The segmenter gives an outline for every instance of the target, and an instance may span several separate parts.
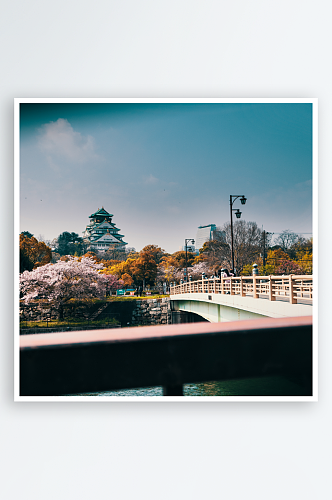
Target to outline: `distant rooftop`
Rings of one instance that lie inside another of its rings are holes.
[[[213,228],[211,227],[216,227],[216,225],[214,224],[208,224],[210,225],[198,226],[199,229],[210,227]]]

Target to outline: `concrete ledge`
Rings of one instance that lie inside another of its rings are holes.
[[[248,319],[253,319],[261,317],[267,317],[276,318],[291,317],[308,316],[312,315],[312,306],[303,304],[290,304],[289,302],[280,300],[274,301],[270,301],[267,299],[255,299],[251,297],[242,297],[238,295],[210,294],[196,293],[172,295],[170,297],[175,309],[194,313],[199,315],[211,322],[218,322]]]

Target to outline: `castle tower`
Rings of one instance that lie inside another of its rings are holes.
[[[107,251],[108,248],[116,246],[116,248],[123,249],[127,243],[123,241],[124,234],[119,234],[120,229],[118,229],[112,221],[113,214],[108,213],[103,207],[97,210],[96,212],[89,216],[91,222],[87,225],[83,235],[83,239],[86,244],[88,244],[88,249],[92,251],[103,252]]]

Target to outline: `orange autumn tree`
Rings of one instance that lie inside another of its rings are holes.
[[[162,261],[166,262],[170,265],[176,268],[181,269],[185,268],[186,266],[186,252],[184,251],[177,251],[170,255],[163,258]],[[195,256],[192,252],[187,252],[187,266],[190,267],[192,266],[195,260]]]
[[[133,278],[127,273],[125,273],[121,275],[121,279],[124,283],[125,286],[128,287],[132,286],[134,282]]]
[[[265,269],[262,269],[262,273],[266,275],[272,274],[270,275],[289,274],[284,271],[292,269],[294,268],[290,262],[290,258],[288,254],[280,248],[272,250],[268,250]],[[299,272],[296,273],[299,274]]]
[[[20,237],[20,272],[29,271],[36,268],[47,264],[51,261],[52,255],[51,248],[47,246],[44,242],[38,240],[32,236],[30,238],[21,232]]]
[[[150,252],[152,255],[157,265],[165,258],[169,256],[169,254],[165,252],[162,248],[157,246],[158,245],[150,244],[148,245],[147,245],[142,249],[140,253],[143,252]]]
[[[125,286],[132,286],[134,282],[134,275],[133,273],[134,269],[133,264],[136,259],[128,257],[126,261],[112,261],[109,265],[105,264],[105,268],[104,273],[109,274],[116,275],[120,279],[124,281]]]
[[[157,264],[153,254],[151,251],[143,251],[143,249],[140,253],[138,258],[133,262],[132,267],[132,271],[134,276],[138,281],[142,281],[143,285],[144,290],[147,283],[154,284],[155,279],[157,274]]]

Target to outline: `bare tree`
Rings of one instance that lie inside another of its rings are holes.
[[[223,267],[230,267],[230,261],[231,263],[230,254],[230,246],[222,240],[213,240],[205,242],[200,250],[200,254],[204,256],[207,264],[209,268],[216,272]]]
[[[235,267],[238,275],[240,273],[245,265],[253,263],[259,256],[262,250],[262,231],[258,227],[256,222],[247,222],[243,220],[236,220],[233,224],[234,259]],[[230,223],[226,223],[223,227],[226,234],[226,241],[229,246],[231,245],[231,228]]]
[[[120,247],[116,244],[112,244],[105,252],[101,253],[100,253],[99,257],[106,260],[117,260],[121,261],[126,260],[127,256],[127,255],[124,248]]]
[[[280,246],[282,250],[286,252],[288,250],[296,243],[299,238],[299,235],[295,233],[288,229],[286,229],[281,233],[275,241],[275,244]]]

